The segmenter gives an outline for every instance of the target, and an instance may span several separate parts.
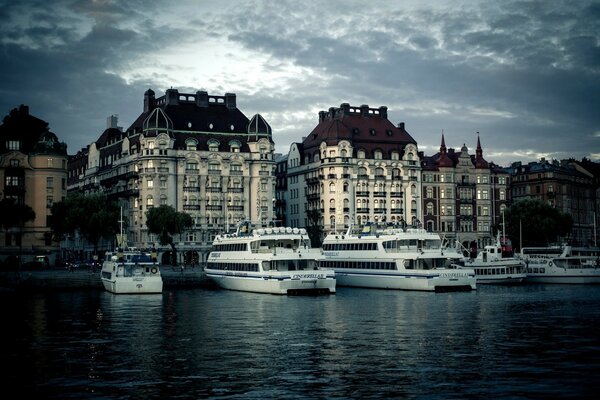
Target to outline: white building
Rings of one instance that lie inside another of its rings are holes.
[[[307,215],[314,215],[324,233],[342,229],[352,224],[363,224],[370,221],[392,224],[420,224],[422,219],[421,202],[421,168],[416,141],[406,131],[403,123],[395,125],[387,119],[387,107],[371,108],[367,105],[355,107],[345,103],[339,107],[319,112],[319,120],[317,125],[302,143],[293,143],[288,154],[287,169],[288,180],[287,184],[286,217],[289,225],[299,227],[310,227],[313,223]]]
[[[117,127],[115,117],[109,117],[109,126],[96,141],[69,160],[69,191],[80,191],[86,193],[103,192],[119,201],[123,207],[128,224],[127,235],[129,244],[141,247],[157,246],[157,238],[147,232],[144,215],[148,209],[164,204],[174,207],[177,211],[190,213],[194,221],[193,227],[178,239],[177,250],[185,255],[185,262],[205,260],[215,235],[233,227],[237,222],[247,219],[258,225],[267,225],[273,216],[274,180],[274,148],[271,127],[258,113],[249,119],[236,107],[236,94],[227,93],[223,96],[214,96],[202,91],[191,94],[180,93],[175,89],[168,89],[164,96],[157,98],[151,89],[144,94],[143,111],[125,132]]]

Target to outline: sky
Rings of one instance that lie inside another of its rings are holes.
[[[220,1],[189,0],[167,1],[0,0],[0,113],[2,117],[21,104],[29,105],[31,114],[46,121],[72,154],[96,140],[105,129],[107,116],[118,115],[119,125],[127,129],[143,110],[143,93],[150,88],[160,97],[170,87],[189,94],[203,89],[212,95],[236,94],[238,108],[249,118],[259,112],[271,126],[277,153],[287,154],[292,142],[301,142],[318,123],[318,112],[347,103],[353,106],[388,107],[388,119],[395,124],[402,122],[426,156],[438,153],[443,133],[447,147],[459,150],[465,144],[473,155],[479,136],[485,160],[507,167],[510,163],[585,157],[600,162],[600,0],[493,1],[463,0],[425,1],[334,0]]]

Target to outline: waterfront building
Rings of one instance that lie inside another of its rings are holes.
[[[281,226],[287,226],[286,209],[286,197],[288,189],[287,184],[287,171],[288,155],[276,154],[275,165],[275,202],[274,206],[275,220]]]
[[[356,107],[344,102],[338,107],[332,107],[327,111],[320,111],[317,125],[301,143],[291,143],[287,161],[287,181],[286,212],[288,225],[295,227],[317,226],[323,235],[336,230],[343,231],[351,224],[363,225],[369,222],[392,224],[420,224],[422,217],[420,202],[421,194],[420,186],[421,166],[416,142],[406,130],[404,123],[394,124],[388,120],[387,107],[372,108],[367,105]]]
[[[69,191],[88,193],[102,192],[121,202],[127,222],[127,236],[129,244],[139,247],[157,246],[158,239],[147,232],[144,215],[150,208],[161,205],[170,205],[180,212],[187,212],[195,223],[176,243],[180,255],[184,257],[180,262],[195,263],[205,261],[215,235],[234,228],[239,221],[249,220],[258,225],[266,226],[273,217],[273,200],[275,196],[274,165],[274,147],[271,128],[259,113],[248,119],[237,106],[235,93],[227,93],[223,96],[209,95],[205,90],[194,93],[179,93],[177,89],[167,89],[165,95],[157,98],[154,91],[150,89],[144,93],[143,111],[126,131],[116,126],[116,117],[109,118],[107,128],[96,141],[69,160]]]
[[[485,160],[480,140],[478,135],[475,155],[470,155],[467,146],[463,144],[459,152],[446,147],[444,135],[442,133],[440,151],[432,156],[423,157],[423,181],[422,186],[424,215],[423,219],[425,228],[429,231],[439,232],[451,243],[458,241],[468,248],[472,247],[483,248],[494,240],[495,234],[494,229],[501,229],[503,210],[510,205],[509,191],[510,183],[510,174],[505,170]]]
[[[65,143],[59,142],[56,134],[50,131],[48,123],[30,114],[28,106],[22,105],[10,111],[0,126],[0,180],[1,184],[0,199],[11,199],[17,204],[29,206],[35,213],[35,219],[22,225],[0,230],[0,256],[3,260],[20,258],[22,262],[39,261],[51,266],[55,264],[59,248],[58,243],[53,240],[50,226],[52,204],[65,198],[67,191],[67,147]]]
[[[572,160],[554,160],[550,162],[543,158],[538,162],[531,162],[525,165],[520,162],[513,163],[510,168],[512,179],[512,197],[515,202],[527,199],[533,199],[541,201],[562,212],[571,215],[573,222],[571,237],[567,239],[574,245],[587,245],[594,244],[595,215],[594,211],[597,204],[595,177],[592,171],[593,164],[588,165],[586,169],[582,163],[578,163]]]

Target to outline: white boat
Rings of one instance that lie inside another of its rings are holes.
[[[101,270],[101,279],[105,289],[110,292],[117,294],[127,294],[162,293],[163,287],[163,283],[157,258],[155,253],[146,252],[133,248],[128,248],[125,250],[118,250],[115,252],[107,252]]]
[[[463,266],[474,269],[477,283],[484,284],[513,284],[522,283],[526,277],[525,264],[521,258],[512,256],[505,256],[498,236],[495,244],[485,246],[473,259],[467,256],[461,264]]]
[[[596,248],[590,248],[574,247],[567,245],[562,246],[536,247],[524,247],[521,251],[520,256],[526,264],[526,268],[527,276],[525,282],[540,283],[579,284],[600,284],[600,249]]]
[[[319,269],[318,261],[322,256],[321,250],[311,247],[310,240],[305,229],[282,227],[251,229],[249,222],[245,222],[239,225],[235,233],[217,235],[213,242],[213,248],[208,257],[205,269],[206,275],[222,288],[233,290],[284,295],[305,294],[333,294],[336,290],[336,282],[334,270]]]
[[[121,209],[120,229],[121,233],[117,237],[118,246],[117,251],[107,251],[105,255],[100,274],[103,285],[106,290],[112,293],[119,294],[153,294],[162,293],[163,289],[163,283],[159,265],[157,261],[157,255],[155,251],[150,252],[144,251],[131,247],[127,247],[127,242],[126,237],[123,233],[123,218]]]
[[[325,258],[320,262],[321,266],[335,270],[338,286],[428,291],[467,291],[476,289],[475,273],[472,269],[456,267],[455,263],[463,257],[456,248],[445,248],[439,235],[422,229],[405,229],[393,228],[379,229],[373,225],[367,225],[360,231],[355,231],[351,225],[345,233],[329,233],[322,244]]]

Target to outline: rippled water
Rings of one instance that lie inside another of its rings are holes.
[[[582,398],[596,393],[600,387],[600,286],[536,285],[501,287],[480,285],[477,291],[468,293],[429,293],[340,288],[335,296],[291,297],[204,289],[167,291],[161,295],[115,295],[100,291],[53,293],[0,293],[4,311],[2,325],[4,344],[1,359],[5,394],[11,388],[21,395],[60,399],[105,398],[115,399],[200,398],[290,398],[461,398]]]

